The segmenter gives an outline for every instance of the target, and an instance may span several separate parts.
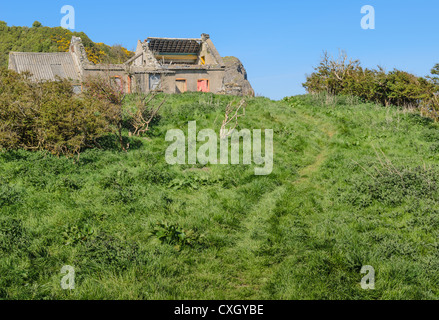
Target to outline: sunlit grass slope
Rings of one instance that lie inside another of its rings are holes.
[[[145,138],[130,138],[130,150],[125,154],[110,142],[104,150],[85,150],[78,159],[57,158],[46,154],[21,151],[0,154],[0,297],[8,299],[404,299],[437,299],[439,295],[439,194],[438,189],[439,131],[436,125],[412,112],[363,103],[351,98],[296,97],[277,102],[262,98],[249,98],[245,117],[240,118],[238,129],[274,129],[274,170],[270,176],[254,176],[254,165],[167,165],[164,152],[170,143],[165,141],[166,130],[178,128],[186,130],[188,121],[196,120],[198,129],[212,128],[219,132],[227,103],[234,97],[188,93],[169,97],[159,120]],[[65,265],[75,266],[76,275],[75,290],[61,290],[61,268]],[[376,289],[367,291],[361,288],[361,267],[372,265],[376,271]]]

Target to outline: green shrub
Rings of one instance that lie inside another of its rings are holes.
[[[325,52],[321,62],[315,69],[315,72],[308,76],[306,81],[303,85],[309,93],[317,94],[324,92],[334,96],[354,96],[366,101],[388,106],[393,105],[403,107],[410,107],[419,108],[423,114],[437,120],[439,119],[439,102],[436,95],[439,89],[439,83],[436,78],[426,77],[419,77],[404,71],[395,69],[389,72],[385,72],[383,68],[373,69],[363,68],[359,60],[350,60],[343,51],[339,58],[335,59]],[[432,74],[439,71],[439,65],[437,70],[433,69]]]
[[[202,244],[204,239],[202,235],[197,234],[194,230],[185,230],[176,224],[171,224],[164,222],[166,223],[157,223],[153,229],[151,233],[154,236],[162,243],[172,245],[178,250],[180,250],[188,246],[191,247]]]
[[[10,70],[0,69],[0,150],[14,150],[18,149],[35,150],[46,150],[56,155],[71,155],[78,154],[84,147],[96,147],[96,139],[107,134],[112,131],[110,120],[112,110],[104,101],[87,97],[73,95],[71,83],[66,80],[36,83],[32,82],[28,74],[18,74]]]

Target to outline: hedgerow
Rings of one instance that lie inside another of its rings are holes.
[[[30,79],[29,74],[18,74],[10,70],[0,69],[0,150],[14,150],[18,149],[33,150],[46,150],[57,155],[69,155],[78,154],[84,147],[96,145],[96,139],[112,132],[111,123],[108,116],[110,111],[107,104],[103,101],[85,96],[76,96],[73,92],[70,82],[66,80],[61,80],[54,82],[34,82]]]
[[[436,65],[431,71],[432,76],[420,77],[398,69],[387,72],[380,66],[376,69],[363,68],[359,60],[352,60],[348,58],[346,54],[342,52],[339,58],[335,59],[325,52],[321,62],[315,69],[315,72],[308,76],[305,83],[303,85],[309,93],[320,93],[324,92],[334,95],[342,95],[359,97],[364,101],[376,103],[387,106],[392,105],[419,109],[424,116],[428,116],[435,120],[439,120],[439,102],[438,98],[439,86],[439,65]]]

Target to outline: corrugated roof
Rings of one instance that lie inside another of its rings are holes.
[[[68,79],[75,80],[80,80],[72,55],[69,53],[31,53],[13,52],[10,57],[14,60],[12,64],[17,72],[21,73],[22,72],[29,71],[33,75],[32,79],[39,81],[45,80],[51,81],[55,81],[57,76]]]

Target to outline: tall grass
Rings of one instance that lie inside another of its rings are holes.
[[[166,130],[178,128],[186,130],[188,121],[196,120],[198,129],[213,128],[219,133],[226,106],[234,97],[205,94],[187,93],[170,97],[160,112],[160,120],[145,137],[131,138],[133,147],[126,153],[114,148],[87,150],[77,159],[58,158],[41,152],[16,151],[0,154],[0,298],[12,299],[437,299],[439,285],[438,231],[439,225],[437,176],[439,155],[437,125],[415,114],[371,104],[364,104],[352,98],[339,97],[329,103],[315,96],[296,97],[277,102],[262,98],[249,99],[245,117],[239,119],[239,129],[274,129],[275,159],[273,174],[263,177],[255,176],[252,166],[237,165],[171,166],[165,162]],[[71,291],[60,288],[61,268],[65,265],[75,266],[77,287]],[[361,290],[362,265],[372,265],[376,271],[376,291]]]

